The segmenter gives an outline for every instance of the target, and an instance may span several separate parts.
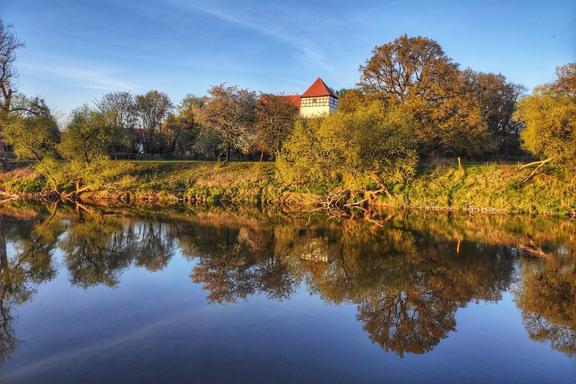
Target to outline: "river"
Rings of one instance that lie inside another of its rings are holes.
[[[574,383],[576,367],[576,221],[555,218],[495,215],[460,215],[427,212],[395,213],[367,220],[329,217],[318,213],[283,213],[245,208],[123,209],[20,204],[0,210],[0,382],[5,383],[304,383]]]

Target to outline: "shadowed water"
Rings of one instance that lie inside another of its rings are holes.
[[[331,382],[372,383],[380,382],[507,383],[573,382],[576,370],[576,222],[545,217],[485,216],[456,216],[418,212],[397,214],[368,221],[333,219],[317,214],[283,214],[243,209],[166,210],[154,212],[48,206],[3,208],[0,218],[0,382],[5,383],[102,383],[215,382],[254,383]]]

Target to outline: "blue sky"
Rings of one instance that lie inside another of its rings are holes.
[[[260,91],[300,93],[319,75],[334,89],[353,86],[359,79],[358,67],[370,56],[372,48],[392,40],[402,34],[427,36],[439,42],[449,56],[464,67],[502,73],[511,80],[530,87],[553,79],[555,67],[576,60],[576,1],[541,1],[390,1],[346,0],[287,1],[241,0],[234,1],[152,0],[0,0],[0,16],[6,22],[13,24],[19,38],[26,43],[17,60],[19,89],[27,95],[44,97],[50,106],[62,114],[83,103],[89,103],[108,91],[119,90],[141,93],[153,88],[164,91],[176,102],[189,93],[203,95],[209,86],[224,82]]]

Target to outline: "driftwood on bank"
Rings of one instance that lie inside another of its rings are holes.
[[[2,204],[19,199],[19,195],[9,193],[2,191],[0,191],[0,204]]]
[[[81,193],[86,192],[90,190],[90,187],[86,186],[83,186],[83,181],[80,177],[80,179],[77,179],[75,183],[75,187],[74,191],[66,192],[65,191],[61,192],[60,193],[60,199],[64,201],[68,201],[71,200],[76,201]]]
[[[338,219],[366,219],[376,224],[379,221],[373,219],[374,213],[375,201],[378,195],[389,192],[384,188],[376,190],[342,189],[325,195],[318,203],[315,211],[322,211],[332,218]]]
[[[330,209],[339,208],[349,208],[368,209],[369,207],[374,201],[378,195],[387,191],[383,188],[381,189],[372,191],[370,190],[362,190],[344,189],[335,191],[335,192],[326,194],[320,202],[320,208]]]
[[[525,164],[519,167],[520,170],[527,169],[525,168],[535,167],[532,171],[527,177],[523,179],[523,183],[525,183],[531,179],[538,171],[541,168],[546,164],[554,160],[555,158],[556,157],[551,157],[546,159]]]

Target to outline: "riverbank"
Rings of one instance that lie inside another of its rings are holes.
[[[256,205],[280,205],[294,210],[315,208],[323,198],[322,192],[314,193],[307,189],[281,185],[275,178],[274,163],[231,162],[227,163],[154,161],[110,161],[104,176],[84,180],[85,191],[78,196],[84,202],[101,205],[128,205],[137,204],[170,205],[185,203],[230,203]],[[576,176],[558,169],[552,169],[524,181],[530,171],[511,164],[470,164],[459,167],[455,164],[438,164],[422,167],[415,178],[405,185],[395,187],[389,195],[379,195],[372,203],[374,209],[397,208],[466,211],[482,211],[500,213],[522,213],[564,216],[576,214]],[[49,188],[45,180],[27,166],[20,166],[0,176],[0,191],[8,198],[15,197],[36,199],[47,195]]]

